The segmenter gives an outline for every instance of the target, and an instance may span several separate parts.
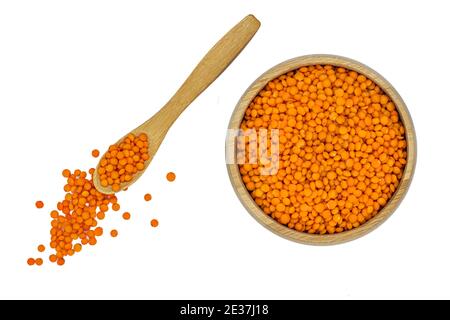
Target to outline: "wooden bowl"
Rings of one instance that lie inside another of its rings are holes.
[[[226,141],[227,168],[232,185],[239,199],[250,214],[267,229],[280,236],[299,243],[313,245],[333,245],[353,240],[365,235],[375,229],[390,217],[405,196],[412,179],[416,162],[416,138],[413,123],[408,110],[404,102],[392,85],[379,74],[370,68],[352,59],[333,55],[310,55],[294,58],[277,65],[260,76],[245,92],[239,101],[231,117],[229,124],[229,129],[239,129],[246,109],[254,98],[265,86],[271,80],[289,72],[304,66],[315,65],[331,65],[355,71],[374,81],[391,99],[395,105],[406,131],[407,151],[407,161],[404,172],[396,191],[387,203],[378,214],[357,228],[339,233],[319,235],[300,232],[289,228],[281,224],[265,213],[255,202],[243,183],[236,159],[236,138],[229,134]]]

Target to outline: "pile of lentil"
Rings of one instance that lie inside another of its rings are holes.
[[[356,228],[376,215],[394,193],[402,176],[407,157],[405,131],[393,102],[373,81],[354,71],[328,65],[313,65],[295,70],[270,81],[254,99],[246,110],[241,126],[244,132],[248,129],[279,129],[278,145],[279,155],[271,154],[265,159],[259,159],[253,164],[249,163],[249,140],[237,144],[238,157],[245,157],[245,163],[239,165],[241,176],[246,187],[255,201],[265,213],[280,223],[298,231],[313,234],[333,234]],[[277,161],[279,166],[267,175],[261,174],[262,170]],[[269,136],[268,145],[278,142]]]
[[[135,174],[145,168],[145,162],[149,159],[148,148],[148,138],[146,134],[143,133],[137,136],[130,134],[117,144],[111,145],[108,150],[100,161],[99,172],[100,182],[103,187],[107,187],[110,186],[114,192],[120,191],[122,183],[130,182]]]
[[[115,195],[105,195],[96,190],[93,183],[93,179],[94,169],[92,168],[87,172],[77,169],[72,172],[67,169],[62,171],[63,177],[67,179],[64,187],[65,195],[63,200],[58,202],[55,209],[50,212],[51,221],[50,240],[50,248],[54,249],[54,253],[49,255],[49,260],[60,265],[64,265],[66,256],[71,256],[81,251],[83,245],[95,245],[97,242],[97,237],[103,235],[103,229],[97,226],[99,220],[105,219],[105,213],[109,210],[110,204],[114,211],[120,210],[120,206]],[[28,258],[27,263],[30,265],[42,265],[43,259]],[[45,252],[45,245],[38,245],[38,252]],[[38,201],[35,205],[39,208],[43,208],[43,201]]]
[[[97,244],[97,238],[104,234],[103,228],[98,225],[99,221],[105,219],[106,213],[110,208],[114,211],[119,211],[121,207],[115,194],[110,195],[104,194],[96,190],[93,181],[93,177],[95,169],[92,168],[87,172],[77,169],[72,172],[67,169],[62,170],[62,175],[66,180],[64,187],[65,195],[63,200],[57,202],[55,209],[50,211],[51,224],[49,248],[54,251],[48,257],[49,261],[61,266],[65,264],[66,257],[82,251],[83,246],[88,245],[92,246]],[[36,258],[31,257],[27,259],[27,264],[31,266],[35,265],[40,266],[45,262],[41,257]],[[155,228],[159,226],[159,221],[153,217],[150,221],[151,227]],[[176,176],[173,172],[169,172],[166,177],[169,182],[173,182]],[[44,202],[40,200],[35,202],[36,209],[44,209]],[[112,238],[116,238],[119,234],[118,229],[112,229],[109,234]],[[126,210],[122,215],[123,220],[131,220],[131,214]],[[46,251],[46,247],[43,244],[37,245],[37,250],[40,254]],[[99,156],[99,151],[96,149],[92,151],[92,156],[95,158]],[[145,201],[149,201],[153,198],[148,192],[144,197]]]

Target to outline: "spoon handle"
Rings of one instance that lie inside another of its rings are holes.
[[[199,63],[172,98],[168,102],[164,107],[159,110],[156,114],[130,133],[137,135],[141,133],[145,133],[150,137],[148,146],[149,158],[146,162],[144,170],[145,170],[156,153],[166,134],[173,123],[192,101],[206,89],[228,66],[233,61],[252,38],[259,28],[260,22],[252,15],[248,15],[235,26],[218,42],[214,46]],[[100,182],[98,166],[94,176],[94,184],[97,189],[106,194],[110,194],[114,193],[111,187],[103,187]],[[122,189],[131,185],[145,172],[141,171],[134,176],[132,180],[121,185]]]
[[[188,106],[219,76],[240,53],[252,38],[259,28],[260,22],[252,15],[248,15],[236,25],[215,44],[203,58],[175,94],[159,112],[169,127]]]

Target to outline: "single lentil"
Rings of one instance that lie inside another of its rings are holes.
[[[124,220],[129,220],[131,218],[131,214],[128,212],[124,212],[122,216]]]
[[[156,219],[152,219],[150,225],[151,223],[151,226],[155,228],[158,227],[159,223],[160,222]]]
[[[95,149],[91,151],[91,153],[94,158],[97,158],[100,154],[99,150]]]
[[[173,182],[176,178],[176,177],[175,173],[171,172],[169,172],[168,174],[167,172],[166,178],[169,182]]]

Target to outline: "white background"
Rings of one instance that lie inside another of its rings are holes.
[[[17,1],[0,1],[0,132],[1,136],[0,235],[0,298],[237,298],[264,298],[285,299],[318,298],[449,298],[450,273],[449,244],[450,225],[448,164],[450,156],[448,123],[450,114],[449,95],[450,73],[448,35],[450,25],[448,1],[248,1]],[[407,103],[416,127],[418,143],[418,161],[413,183],[404,201],[389,221],[372,233],[351,243],[330,247],[314,247],[297,244],[278,237],[259,225],[243,208],[231,188],[224,163],[224,142],[228,120],[241,94],[262,72],[286,59],[313,53],[327,53],[343,55],[363,62],[378,71],[394,85]],[[103,236],[95,247],[88,247],[67,261],[63,268],[46,262],[43,267],[28,267],[27,257],[37,256],[36,245],[49,242],[49,211],[63,195],[61,169],[87,169],[97,163],[89,154],[92,148],[105,149],[109,144],[156,112],[176,90],[207,50],[231,27],[250,12],[260,19],[262,26],[254,39],[223,75],[187,109],[172,128],[148,171],[128,192],[119,195],[122,207],[132,213],[131,221],[123,221],[119,214],[109,214],[102,223],[106,231],[118,227],[119,238]],[[164,178],[169,170],[177,172],[177,181],[170,185]],[[37,210],[33,203],[41,198],[46,204],[45,210]],[[159,218],[160,228],[150,228],[149,220]],[[147,204],[143,199],[145,192],[152,193],[154,200]]]

